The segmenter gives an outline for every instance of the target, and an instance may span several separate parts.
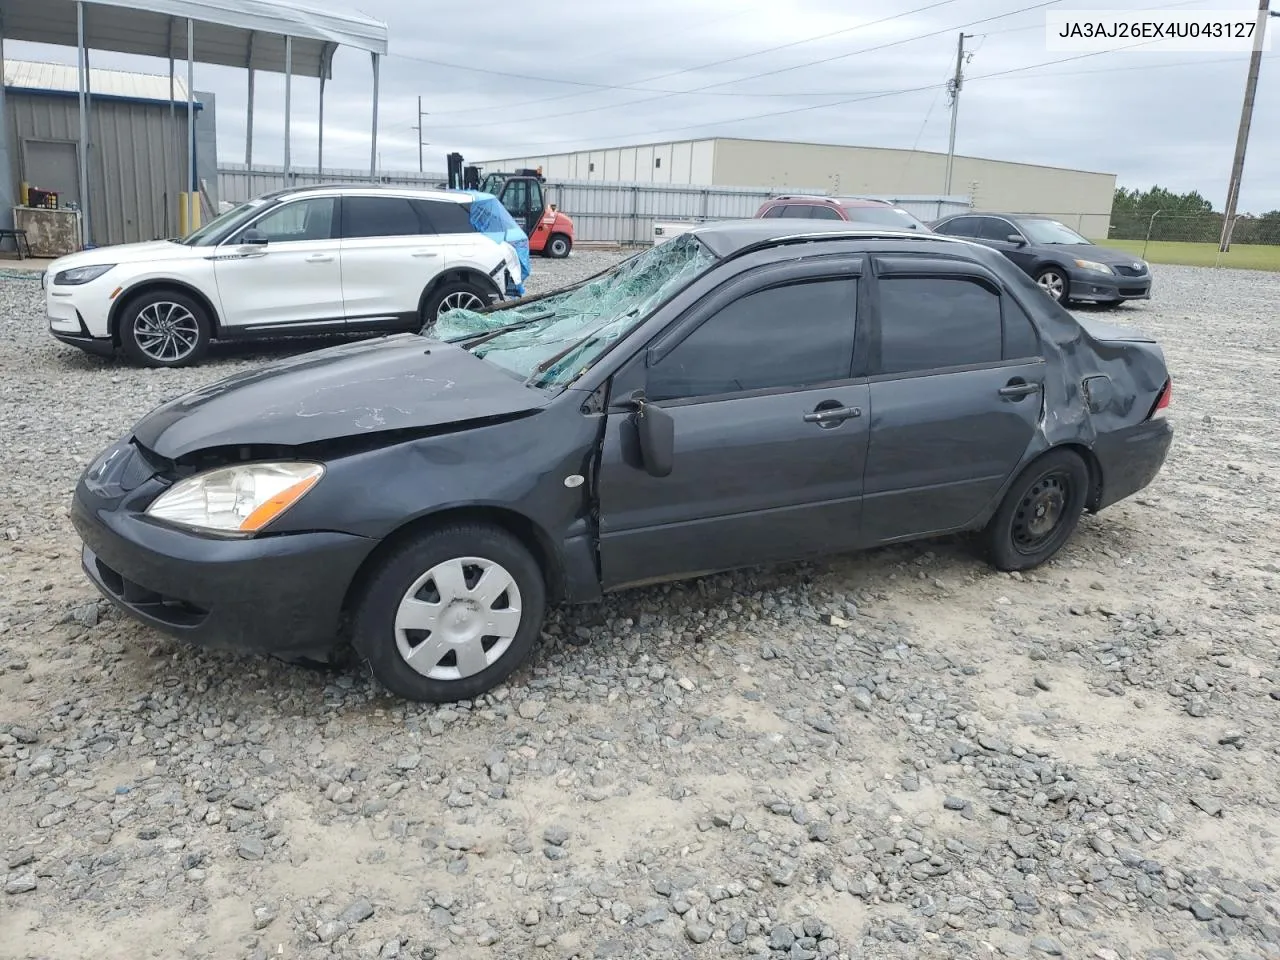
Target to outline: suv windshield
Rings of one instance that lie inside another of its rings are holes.
[[[907,212],[896,208],[886,207],[879,207],[845,206],[844,210],[849,221],[855,223],[863,223],[887,226],[905,229],[919,229],[923,226],[917,219]]]
[[[1059,222],[1045,219],[1025,219],[1017,222],[1032,243],[1053,244],[1091,244],[1089,240]]]
[[[255,198],[241,204],[215,218],[177,242],[192,246],[216,245],[220,238],[226,235],[240,224],[248,220],[270,201],[264,198]]]
[[[517,307],[485,313],[456,309],[444,313],[426,333],[441,340],[456,341],[482,337],[468,348],[479,356],[541,388],[565,386],[586,371],[608,348],[646,319],[650,312],[693,281],[716,261],[715,255],[692,234],[685,234],[633,257],[581,286]]]

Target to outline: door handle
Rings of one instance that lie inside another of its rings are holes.
[[[306,258],[306,262],[313,263],[323,263],[332,262],[334,258],[332,254],[322,254],[318,253],[310,255]]]
[[[1001,397],[1017,400],[1034,393],[1040,392],[1042,386],[1038,383],[1027,382],[1019,378],[1013,378],[1005,386],[1000,388],[998,392]]]
[[[417,258],[431,258],[439,256],[439,253],[435,251],[423,250],[414,250],[411,255]]]
[[[804,415],[803,420],[808,423],[829,424],[839,423],[848,419],[860,417],[862,412],[860,408],[842,407],[831,407],[827,408],[820,408]]]

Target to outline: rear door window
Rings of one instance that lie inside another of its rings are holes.
[[[424,227],[413,204],[409,199],[401,197],[368,197],[356,196],[344,198],[342,206],[342,236],[347,239],[415,236],[424,233]]]
[[[1000,362],[1003,356],[1003,335],[1000,296],[983,283],[963,277],[889,277],[879,279],[880,319],[880,359],[878,371],[884,374],[912,373],[950,367]]]

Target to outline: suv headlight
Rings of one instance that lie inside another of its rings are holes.
[[[54,284],[61,285],[78,285],[87,283],[100,277],[115,267],[115,264],[100,264],[73,268],[58,272],[53,279]]]
[[[1114,272],[1111,267],[1105,264],[1093,261],[1078,259],[1074,261],[1076,267],[1085,270],[1106,274],[1111,274]]]
[[[260,531],[302,498],[324,475],[322,464],[301,462],[247,464],[214,469],[185,479],[177,483],[155,500],[145,512],[149,516],[175,525],[219,533],[248,535]]]

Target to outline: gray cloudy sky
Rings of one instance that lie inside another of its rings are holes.
[[[953,68],[957,32],[975,33],[960,110],[957,153],[1114,172],[1123,186],[1199,190],[1220,209],[1224,199],[1248,61],[1248,54],[1108,52],[1090,56],[1045,50],[1045,10],[1230,10],[1254,17],[1253,0],[1067,0],[1035,6],[1035,0],[882,0],[876,5],[838,0],[600,0],[552,5],[512,0],[439,4],[416,0],[359,0],[361,12],[389,23],[392,49],[382,68],[379,148],[383,169],[417,168],[416,97],[424,97],[426,170],[442,171],[451,149],[471,160],[714,135],[946,150],[949,111],[943,84]],[[340,49],[326,93],[325,166],[362,167],[368,164],[371,73],[367,54]],[[1280,42],[1264,57],[1240,207],[1257,213],[1280,207]],[[217,94],[219,159],[244,161],[244,72],[196,65],[196,88]],[[258,75],[254,159],[282,163],[283,77]],[[312,166],[316,160],[317,81],[294,79],[293,162]],[[5,48],[9,57],[73,62],[74,51],[12,43]],[[165,62],[96,54],[95,65],[165,73]]]

